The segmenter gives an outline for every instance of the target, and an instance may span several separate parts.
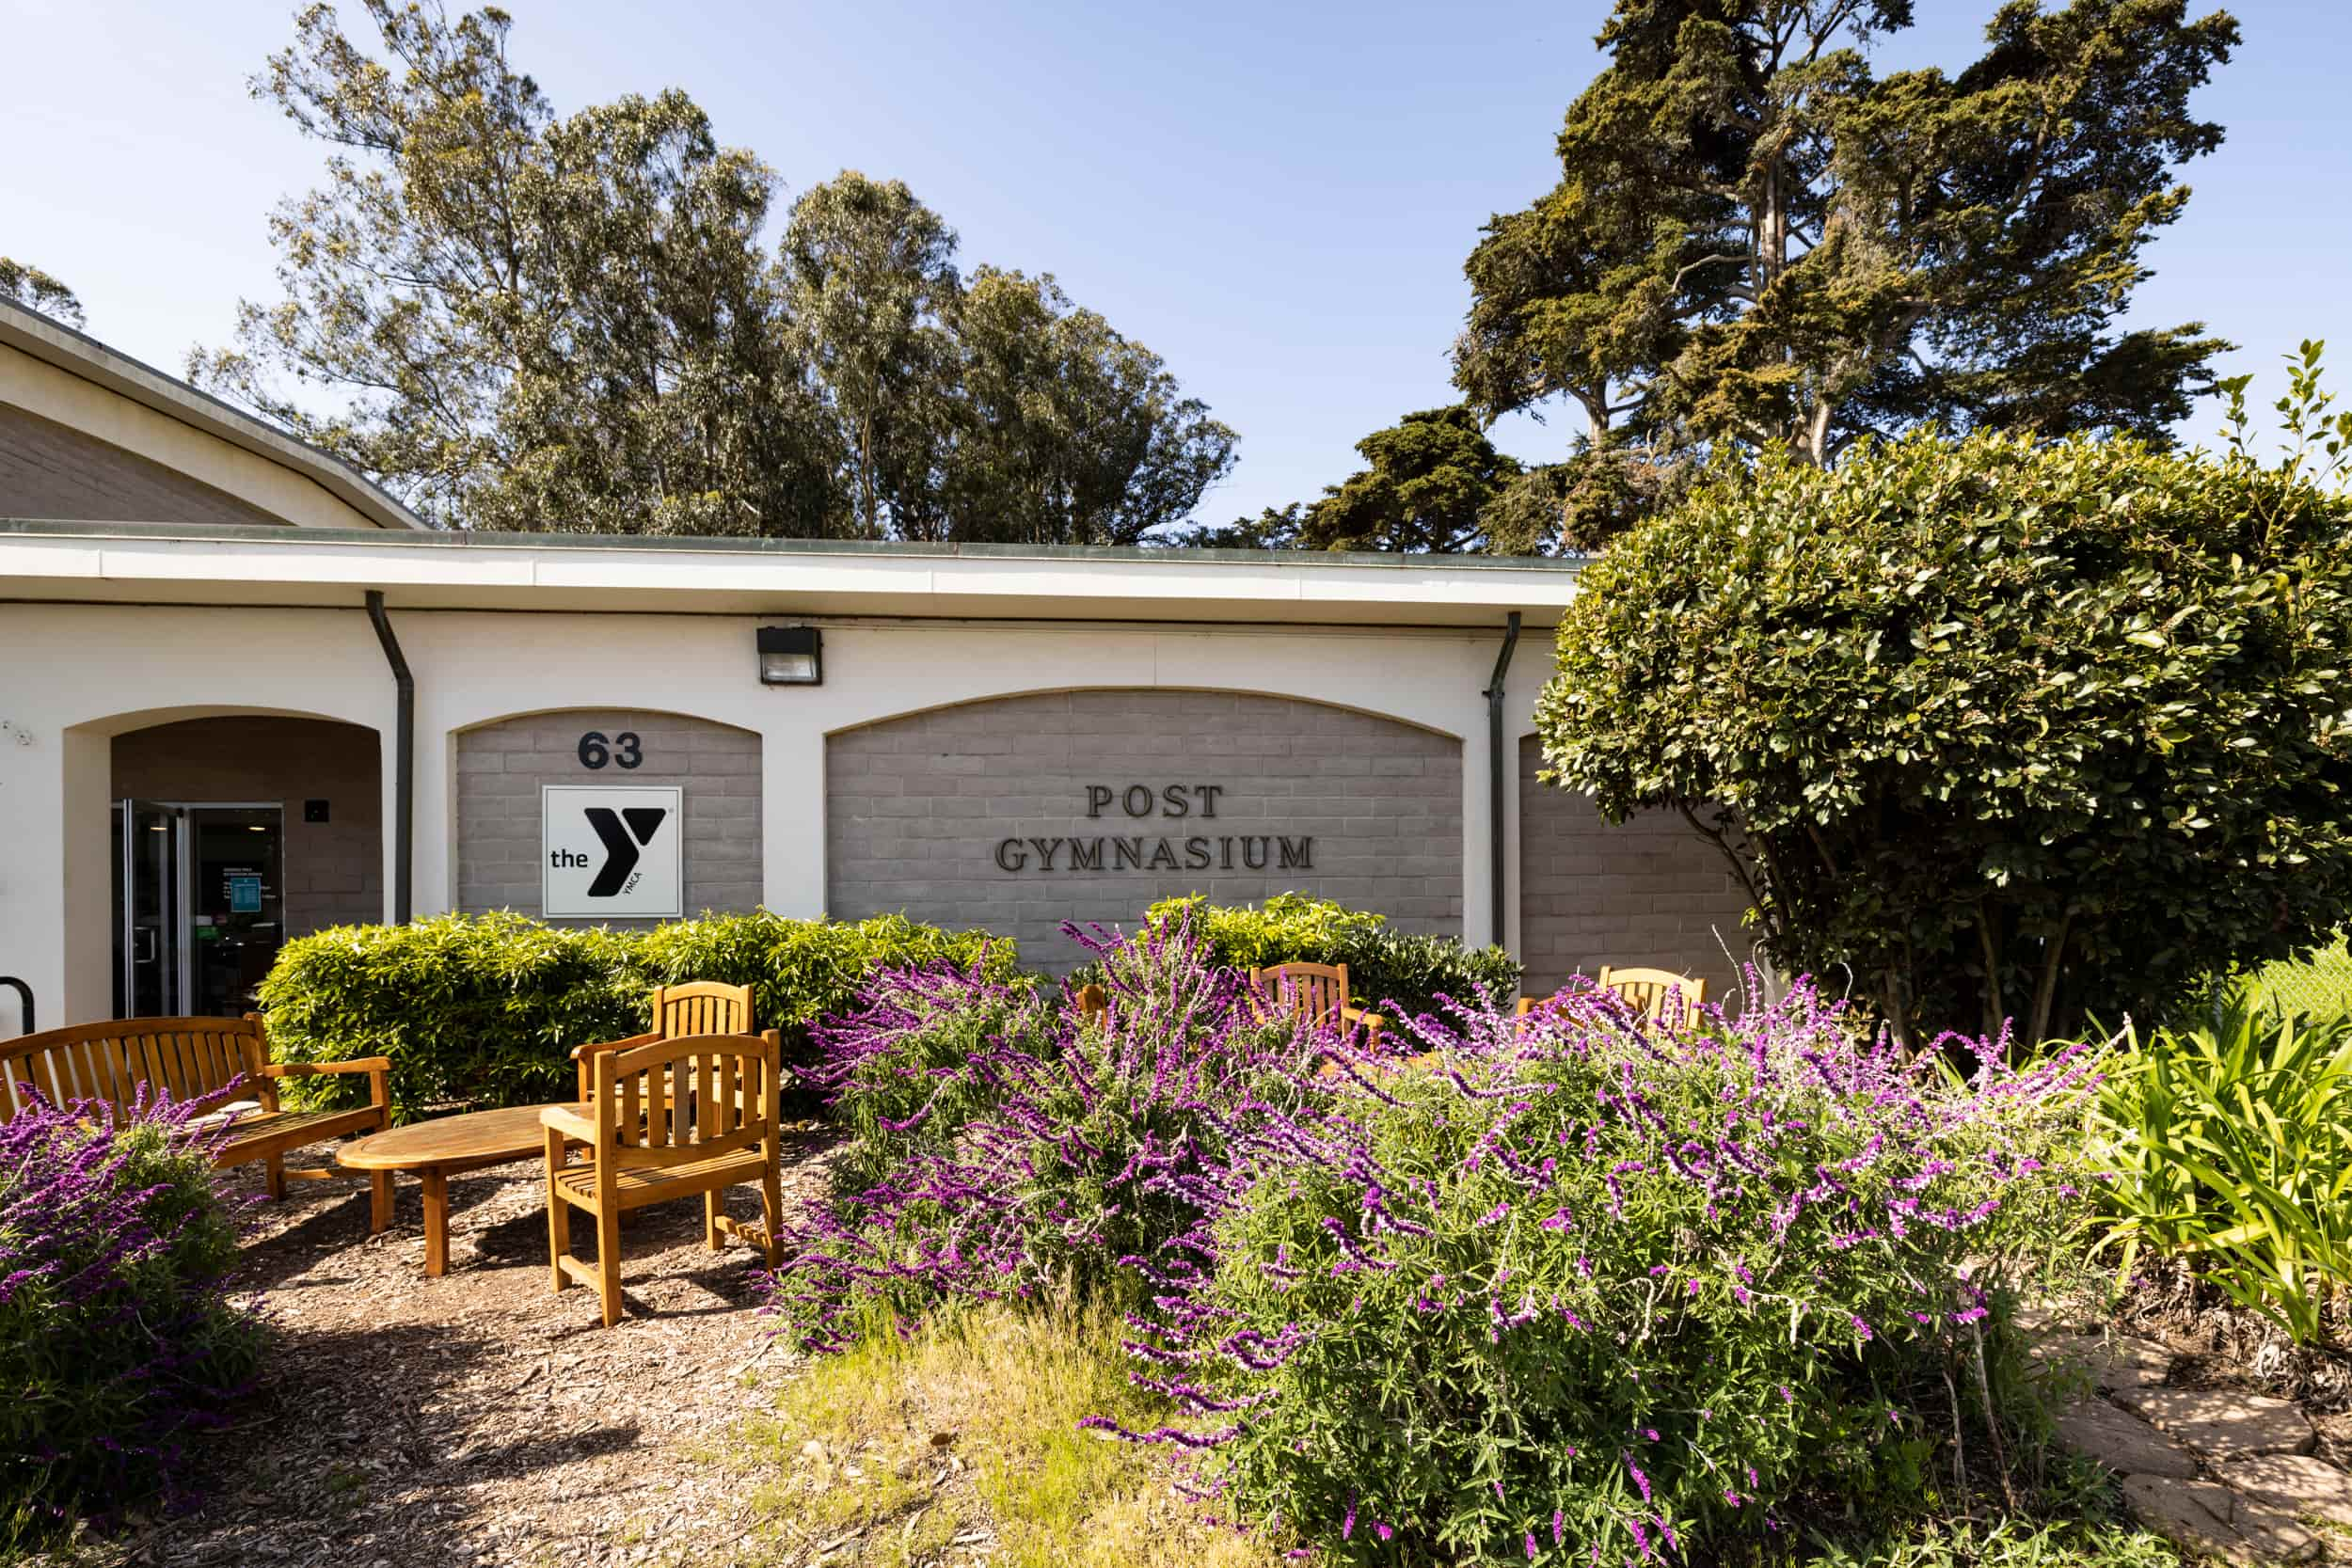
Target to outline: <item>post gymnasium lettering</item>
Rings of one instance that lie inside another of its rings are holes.
[[[996,845],[993,858],[999,869],[1010,873],[1214,870],[1312,869],[1313,836],[1204,833],[1005,838]],[[1114,806],[1128,818],[1216,820],[1225,785],[1205,784],[1130,784],[1121,789],[1098,784],[1087,787],[1087,817],[1099,820]]]

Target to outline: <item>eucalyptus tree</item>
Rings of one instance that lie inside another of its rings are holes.
[[[854,531],[866,538],[930,533],[936,510],[928,503],[929,466],[944,409],[941,384],[955,357],[943,319],[953,311],[961,286],[953,261],[959,243],[954,230],[898,181],[877,181],[852,169],[806,191],[793,203],[779,250],[789,336],[809,367],[835,436],[840,483],[850,503]]]
[[[84,309],[74,292],[60,280],[37,266],[0,256],[0,297],[78,329],[85,322]]]

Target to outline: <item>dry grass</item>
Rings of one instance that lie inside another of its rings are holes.
[[[1272,1545],[1206,1523],[1195,1506],[1171,1492],[1166,1460],[1077,1429],[1078,1419],[1094,1413],[1157,1421],[1126,1379],[1126,1363],[1106,1323],[987,1307],[954,1315],[902,1340],[888,1333],[870,1335],[851,1353],[818,1359],[779,1392],[773,1413],[750,1424],[746,1454],[769,1478],[755,1499],[778,1562],[874,1564],[888,1568],[986,1562],[1027,1568],[1264,1568],[1282,1560]]]

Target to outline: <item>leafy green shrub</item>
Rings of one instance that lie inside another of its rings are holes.
[[[2279,1325],[2298,1344],[2327,1337],[2330,1297],[2352,1291],[2352,1013],[2310,1017],[2271,1009],[2255,990],[2240,990],[2211,1024],[2160,1031],[2116,1055],[2094,1118],[2099,1159],[2117,1173],[2105,1196],[2115,1216],[2105,1236],[2126,1277],[2142,1253],[2182,1258],[2200,1279]]]
[[[1997,433],[1861,444],[1828,470],[1781,453],[1704,483],[1685,505],[1632,530],[1590,568],[1558,628],[1558,671],[1535,714],[1552,780],[1592,794],[1607,816],[1678,806],[1718,831],[1759,909],[1769,950],[1784,971],[1851,974],[1907,1040],[1950,1027],[1992,1035],[2011,1016],[2030,1040],[2077,1032],[2088,1016],[2153,1018],[2184,983],[2327,942],[2352,904],[2352,500],[2333,483],[2352,444],[2323,417],[2314,354],[2296,371],[2289,430],[2331,456],[2265,467],[2242,444],[2221,458],[2160,451],[2136,439],[2042,441]]]
[[[2024,1073],[2005,1069],[2000,1042],[1978,1042],[1970,1079],[1868,1035],[1803,980],[1778,1004],[1674,1025],[1644,1026],[1614,995],[1577,990],[1528,1018],[1470,1010],[1413,1026],[1434,1065],[1355,1063],[1362,1092],[1276,1108],[1184,1188],[1202,1222],[1147,1258],[1159,1288],[1136,1318],[1137,1381],[1190,1412],[1184,1424],[1122,1435],[1203,1451],[1209,1480],[1249,1516],[1276,1515],[1337,1559],[1366,1563],[1719,1561],[1724,1545],[1820,1510],[1910,1512],[1970,1462],[1993,1473],[2042,1421],[2004,1348],[2001,1290],[2030,1275],[2055,1221],[2080,1206],[2082,1174],[2061,1141],[2079,1123],[2096,1053],[2082,1047]],[[1945,1441],[1973,1427],[1965,1455]]]
[[[1287,892],[1268,898],[1263,906],[1217,906],[1198,895],[1161,900],[1147,911],[1147,926],[1167,927],[1180,915],[1188,916],[1212,961],[1242,970],[1295,961],[1348,965],[1352,1004],[1373,1010],[1393,1009],[1407,1018],[1438,1008],[1441,995],[1473,1004],[1483,989],[1498,1001],[1508,1000],[1518,989],[1523,967],[1502,946],[1471,950],[1452,938],[1398,933],[1388,927],[1385,917],[1305,895]]]
[[[253,1311],[230,1302],[223,1284],[236,1255],[236,1227],[214,1186],[209,1136],[187,1126],[194,1105],[157,1105],[143,1099],[119,1117],[103,1104],[36,1105],[0,1128],[0,1546],[57,1537],[79,1517],[112,1517],[153,1506],[171,1512],[188,1501],[186,1438],[216,1424],[259,1364],[263,1338]]]
[[[755,1024],[785,1032],[787,1062],[809,1060],[808,1025],[822,1014],[850,1006],[865,980],[879,969],[943,960],[1009,976],[1017,959],[1014,944],[981,932],[950,932],[887,915],[856,923],[787,919],[764,911],[742,915],[708,915],[641,931],[557,927],[514,913],[437,916],[404,927],[338,927],[286,944],[260,991],[272,1039],[283,1059],[308,1062],[382,1053],[391,1059],[394,1109],[404,1117],[435,1103],[518,1104],[562,1098],[575,1087],[570,1047],[644,1032],[651,987],[698,978],[754,987]],[[362,1086],[332,1079],[310,1081],[319,1095],[356,1095]]]

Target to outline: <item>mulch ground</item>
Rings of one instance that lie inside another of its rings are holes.
[[[707,1462],[733,1425],[760,1402],[745,1382],[781,1372],[791,1358],[760,1312],[755,1249],[707,1250],[699,1197],[635,1212],[622,1225],[626,1321],[604,1329],[593,1290],[549,1288],[543,1174],[528,1163],[453,1180],[450,1273],[425,1278],[420,1188],[401,1178],[394,1227],[371,1239],[364,1181],[290,1183],[286,1200],[253,1206],[247,1276],[278,1328],[265,1383],[231,1432],[215,1438],[206,1502],[193,1514],[143,1527],[74,1556],[75,1566],[262,1564],[276,1568],[459,1568],[463,1565],[628,1565],[724,1560],[754,1523],[740,1478]],[[787,1136],[782,1166],[787,1212],[824,1188],[834,1135],[813,1130]],[[739,1187],[725,1196],[729,1214],[757,1220],[757,1192]],[[573,1215],[575,1254],[594,1256],[592,1222]]]

